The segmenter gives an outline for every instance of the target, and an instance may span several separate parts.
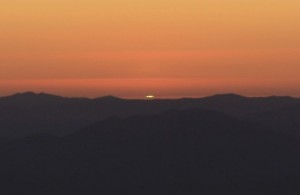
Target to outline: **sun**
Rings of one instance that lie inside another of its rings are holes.
[[[146,95],[145,98],[148,99],[154,99],[156,97],[153,95]]]

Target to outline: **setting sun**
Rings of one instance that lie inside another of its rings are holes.
[[[232,0],[220,1],[176,0],[171,2],[164,0],[141,1],[135,0],[124,1],[118,0],[105,1],[85,0],[72,1],[68,0],[46,0],[42,1],[32,0],[2,1],[0,9],[0,93],[4,95],[20,91],[45,91],[68,96],[86,96],[93,97],[111,94],[126,97],[143,97],[144,89],[150,90],[164,97],[201,96],[221,92],[233,92],[249,95],[259,95],[282,94],[300,96],[299,89],[300,35],[299,11],[300,1],[261,0],[244,1]],[[77,85],[79,90],[70,90]],[[160,83],[163,79],[167,83]],[[95,83],[91,84],[92,79]]]

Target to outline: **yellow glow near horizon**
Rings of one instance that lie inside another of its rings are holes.
[[[144,97],[146,97],[146,99],[154,99],[156,97],[153,95],[148,95]]]

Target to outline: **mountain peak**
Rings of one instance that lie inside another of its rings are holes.
[[[14,97],[33,97],[38,95],[39,94],[29,91],[28,92],[18,93],[17,93],[11,96]]]
[[[219,98],[217,99],[221,98],[224,99],[222,98],[231,99],[242,99],[246,98],[246,97],[236,94],[232,93],[228,93],[226,94],[218,94],[208,97],[211,98]]]
[[[26,99],[32,99],[41,98],[45,99],[50,98],[63,98],[60,96],[44,93],[38,93],[27,91],[29,92],[17,93],[13,95],[7,97],[9,98]]]
[[[110,101],[117,100],[121,100],[121,98],[115,96],[109,95],[108,96],[104,96],[94,99],[97,100],[112,100]]]

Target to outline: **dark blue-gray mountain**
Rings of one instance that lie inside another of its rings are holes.
[[[273,131],[265,126],[233,117],[219,112],[202,109],[189,109],[187,110],[175,110],[157,114],[137,115],[123,118],[113,117],[101,122],[97,122],[70,135],[62,137],[58,137],[47,135],[37,135],[11,141],[4,144],[0,147],[0,172],[1,194],[82,194],[139,195],[143,194],[174,195],[188,194],[193,195],[203,194],[208,195],[213,194],[250,195],[299,194],[300,168],[299,138],[280,132]]]
[[[37,94],[30,92],[0,98],[0,137],[12,138],[23,137],[39,133],[42,134],[51,134],[60,136],[69,134],[95,122],[114,116],[121,117],[131,116],[137,114],[155,114],[167,111],[171,109],[188,109],[203,108],[225,113],[238,118],[261,123],[268,125],[283,131],[287,131],[294,134],[299,135],[300,123],[299,117],[300,111],[300,100],[295,98],[285,97],[250,98],[232,94],[217,95],[209,97],[194,99],[185,98],[174,100],[155,100],[151,101],[139,100],[127,100],[118,98],[111,96],[93,99],[81,98],[66,98],[48,94]]]

